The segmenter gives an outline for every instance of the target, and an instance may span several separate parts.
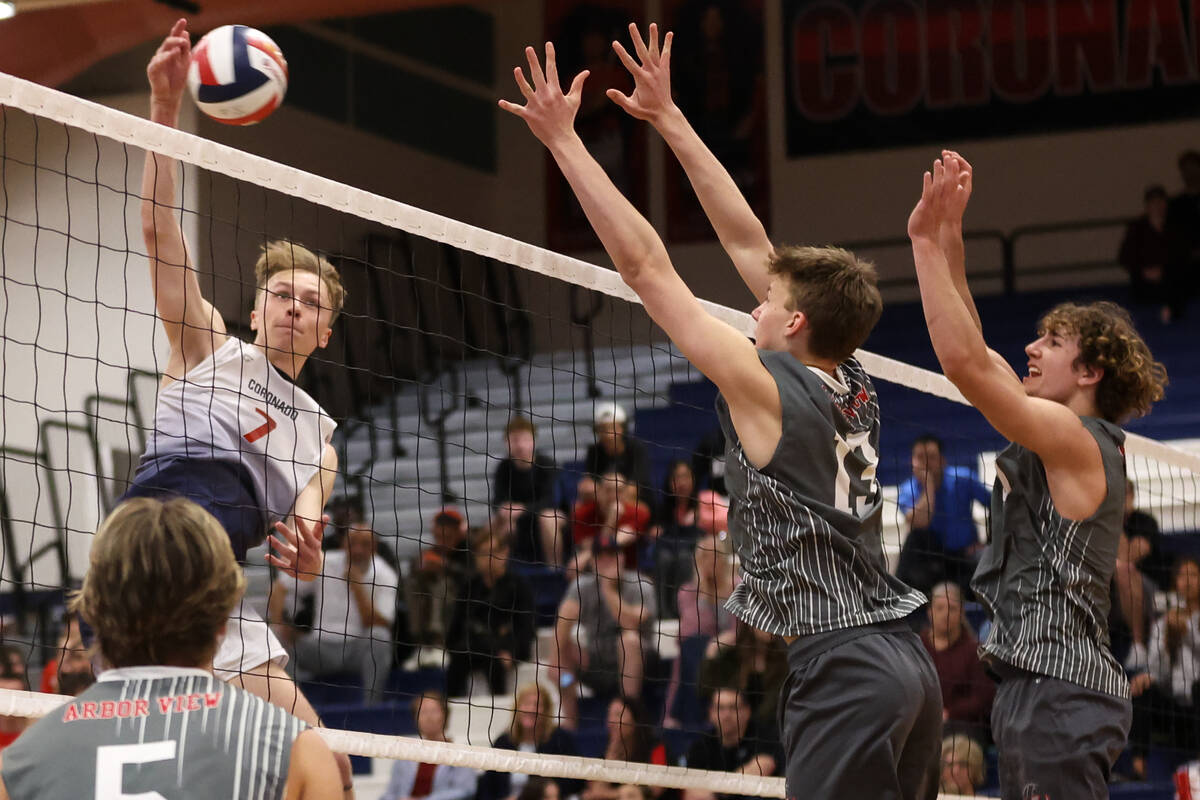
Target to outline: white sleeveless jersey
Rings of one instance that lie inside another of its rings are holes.
[[[336,424],[314,399],[275,368],[260,349],[231,335],[209,358],[158,392],[154,429],[139,466],[139,475],[150,475],[178,460],[205,460],[231,462],[243,466],[252,478],[266,525],[289,515],[300,492],[318,471],[325,445],[329,442]]]

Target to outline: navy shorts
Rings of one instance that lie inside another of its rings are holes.
[[[173,497],[184,497],[203,507],[221,523],[229,536],[234,553],[239,562],[245,562],[247,551],[264,541],[267,533],[263,514],[257,499],[249,472],[241,465],[223,461],[178,459],[171,462],[156,472],[146,475],[138,474],[122,498],[147,497],[162,499]]]

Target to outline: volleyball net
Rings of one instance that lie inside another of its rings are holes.
[[[247,557],[248,605],[286,638],[298,682],[330,728],[323,732],[336,749],[353,754],[450,764],[494,772],[637,784],[752,796],[783,797],[782,779],[711,771],[695,766],[711,728],[733,723],[755,752],[778,752],[773,709],[786,666],[784,644],[739,627],[720,607],[738,579],[737,558],[724,528],[723,440],[713,408],[715,389],[668,344],[616,272],[0,74],[0,230],[3,398],[0,591],[1,642],[35,688],[44,675],[68,676],[67,657],[79,645],[62,619],[65,595],[84,575],[92,534],[123,493],[151,432],[167,346],[154,312],[140,213],[142,167],[147,149],[180,162],[178,215],[205,293],[219,309],[231,334],[253,339],[254,259],[268,240],[296,241],[327,255],[338,268],[348,297],[330,346],[315,352],[298,381],[335,419],[339,468],[325,572],[312,582],[288,581],[265,567],[261,548]],[[884,498],[883,549],[890,567],[927,586],[958,585],[965,629],[979,637],[987,624],[966,587],[970,554],[983,539],[986,493],[1000,441],[943,376],[866,350],[858,357],[876,380],[883,417],[878,477]],[[1142,534],[1159,559],[1119,601],[1141,609],[1121,656],[1136,672],[1155,642],[1156,616],[1178,603],[1169,564],[1197,531],[1198,455],[1132,434],[1126,450],[1137,506],[1158,530]],[[970,536],[969,547],[909,535],[915,451],[930,442],[978,495],[956,527]],[[428,690],[450,696],[452,744],[397,737],[415,731],[411,699]],[[41,716],[62,697],[0,688],[0,715]],[[1147,744],[1183,748],[1180,709],[1164,705],[1146,732]],[[368,550],[365,584],[377,618],[366,627],[347,571]],[[578,756],[527,752],[526,732],[539,747],[555,725],[570,732]],[[752,320],[743,312],[706,302],[707,310],[750,336]],[[986,746],[986,708],[952,727]],[[610,578],[619,585],[614,608],[599,587]],[[878,346],[891,348],[887,310]]]

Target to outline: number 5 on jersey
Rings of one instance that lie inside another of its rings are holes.
[[[95,800],[167,800],[162,794],[153,791],[134,794],[126,794],[123,788],[123,774],[125,765],[134,765],[173,759],[176,757],[176,743],[173,739],[164,741],[130,744],[99,746],[96,751],[96,774]]]

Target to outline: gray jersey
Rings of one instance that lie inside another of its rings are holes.
[[[724,399],[718,397],[717,410],[727,439],[726,482],[731,498],[729,525],[744,576],[726,605],[742,621],[766,632],[788,636],[808,635],[903,618],[921,606],[926,598],[888,573],[882,546],[881,522],[882,494],[875,478],[879,440],[879,408],[873,385],[860,364],[852,357],[838,366],[838,378],[806,366],[786,352],[760,351],[759,356],[778,386],[782,411],[782,437],[770,462],[760,471],[747,462]]]
[[[1093,690],[1121,697],[1129,697],[1128,681],[1110,650],[1107,620],[1110,608],[1110,589],[1123,523],[1125,488],[1124,434],[1117,426],[1095,417],[1080,418],[1099,445],[1108,493],[1096,513],[1083,522],[1064,519],[1054,507],[1041,458],[1019,444],[1012,444],[997,457],[997,479],[993,492],[991,515],[992,541],[981,560],[971,586],[993,617],[992,631],[980,649],[981,655],[1028,671],[1068,681]]]
[[[246,800],[283,798],[293,741],[307,725],[284,711],[247,692],[230,686],[203,670],[160,667],[139,667],[104,671],[98,682],[78,697],[37,722],[3,752],[3,781],[12,800],[138,797],[171,800],[188,798]]]

